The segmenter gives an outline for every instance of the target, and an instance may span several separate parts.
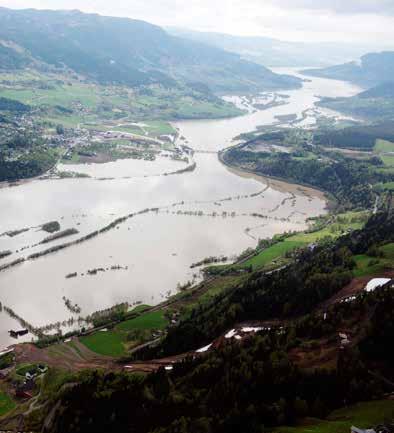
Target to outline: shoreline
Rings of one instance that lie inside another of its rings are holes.
[[[158,208],[149,208],[138,212],[132,213],[116,219],[104,227],[75,240],[51,247],[45,250],[17,260],[7,265],[0,267],[0,271],[5,271],[11,267],[15,267],[27,261],[33,261],[41,257],[54,253],[81,243],[104,233],[122,223],[126,220],[139,214],[156,210]],[[280,180],[276,180],[272,181],[269,177],[262,176],[242,169],[224,164],[227,169],[235,175],[246,178],[253,178],[264,184],[267,188],[271,187],[281,191],[292,192],[290,191],[298,192],[310,193],[315,197],[322,199],[325,197],[323,193],[313,188],[309,188],[305,191],[300,191],[298,185]],[[154,311],[173,304],[177,302],[179,294],[175,294],[152,306],[148,311]],[[202,280],[190,288],[190,293],[194,293],[199,292],[204,285],[213,280],[215,276],[205,276]],[[237,264],[245,259],[237,260],[232,264]],[[90,334],[97,329],[89,329]],[[305,229],[299,231],[301,234]],[[318,192],[321,194],[316,194]]]
[[[327,210],[335,208],[337,201],[331,194],[312,185],[298,182],[292,182],[286,178],[282,178],[260,174],[255,172],[229,163],[223,157],[224,153],[230,149],[239,146],[239,144],[228,147],[218,152],[218,159],[229,171],[239,176],[246,178],[252,178],[273,187],[282,192],[300,192],[300,187],[302,187],[304,191],[311,192],[316,197],[325,201]]]
[[[327,208],[328,202],[325,192],[312,187],[309,185],[304,185],[292,183],[285,179],[277,179],[252,172],[239,167],[229,165],[221,158],[226,149],[217,152],[219,160],[226,168],[231,173],[239,177],[254,179],[261,183],[281,192],[294,192],[300,195],[310,196],[323,200]],[[99,235],[122,223],[126,220],[142,212],[154,210],[155,209],[145,209],[141,211],[118,217],[107,225],[73,241],[58,245],[27,257],[27,261],[34,260],[42,256],[48,255],[81,243]],[[13,186],[21,186],[35,180],[40,180],[42,175],[36,177],[27,179],[22,179],[11,183],[6,181],[0,183],[0,188],[9,188]],[[180,121],[217,121],[223,119],[223,116],[218,118],[198,119],[175,119],[170,122],[175,127]],[[164,175],[177,174],[180,172],[193,170],[195,167],[195,161],[193,164],[173,173],[167,173]],[[167,303],[176,301],[176,294],[174,301],[169,297],[152,308],[159,308]],[[204,278],[204,280],[190,289],[192,293],[211,279]],[[245,116],[249,113],[245,112],[234,116],[228,118],[241,117]],[[300,233],[305,232],[305,227],[301,230],[296,230]],[[306,215],[304,223],[307,224],[307,217]],[[327,209],[323,209],[324,215]],[[273,237],[271,232],[270,237]]]
[[[4,265],[0,267],[0,271],[4,271],[9,268],[14,267],[27,261],[33,261],[39,258],[79,244],[106,232],[127,220],[143,213],[159,210],[161,208],[148,208],[116,219],[104,227],[75,240],[54,246],[26,257]],[[268,188],[273,188],[282,192],[301,192],[308,196],[308,193],[325,201],[325,193],[309,186],[304,188],[308,188],[300,191],[298,184],[294,184],[281,180],[273,179],[267,176],[263,176],[225,163],[219,157],[219,161],[231,172],[235,175],[245,178],[252,178],[264,184]],[[175,294],[167,298],[161,302],[151,307],[148,311],[156,310],[177,302],[179,294]],[[197,291],[207,283],[216,278],[213,276],[205,276],[202,280],[190,288],[191,294]],[[233,261],[233,264],[242,263],[245,259]],[[89,329],[90,334],[97,329]],[[305,229],[297,231],[301,234]],[[163,206],[164,209],[169,206]],[[219,155],[223,152],[218,152]]]

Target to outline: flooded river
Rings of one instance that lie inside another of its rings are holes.
[[[223,255],[231,257],[249,247],[254,247],[258,239],[289,230],[301,230],[306,228],[306,218],[324,213],[326,203],[321,193],[309,189],[238,173],[222,165],[215,152],[231,145],[232,139],[240,133],[254,130],[257,126],[275,123],[275,115],[296,114],[301,117],[303,111],[313,107],[318,95],[327,96],[349,96],[360,91],[357,87],[341,82],[314,78],[301,89],[279,93],[288,95],[288,104],[230,119],[178,122],[173,124],[196,152],[194,156],[196,167],[193,171],[175,175],[157,175],[183,166],[181,162],[125,160],[86,167],[84,171],[95,177],[91,179],[34,180],[18,186],[0,189],[0,233],[30,228],[24,232],[12,237],[6,235],[0,236],[0,251],[11,250],[13,254],[0,260],[0,266],[57,244],[73,241],[104,227],[120,217],[129,216],[126,220],[98,236],[57,252],[18,265],[0,272],[0,302],[35,326],[66,320],[73,315],[66,307],[63,296],[81,307],[81,317],[121,302],[157,304],[176,291],[177,284],[189,281],[198,270],[190,269],[190,265],[206,257]],[[62,230],[72,228],[78,230],[78,234],[46,244],[33,246],[49,235],[36,228],[49,221],[59,221]],[[14,342],[8,335],[8,329],[20,329],[19,325],[3,311],[0,315],[0,348]],[[131,178],[97,179],[115,173],[127,174]],[[90,276],[88,271],[99,268],[104,270]],[[65,276],[76,272],[78,277],[69,278]],[[257,213],[268,218],[262,219],[252,215]],[[312,118],[305,118],[304,123],[313,122]]]

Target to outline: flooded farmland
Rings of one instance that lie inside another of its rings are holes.
[[[222,165],[216,152],[231,145],[234,137],[262,125],[274,123],[277,115],[297,114],[304,125],[313,122],[313,116],[305,115],[305,110],[313,109],[318,96],[350,96],[360,90],[348,83],[316,78],[304,83],[303,89],[284,92],[287,103],[264,110],[251,111],[247,115],[230,119],[175,122],[175,126],[189,147],[195,150],[193,170],[173,175],[166,173],[180,169],[187,163],[160,158],[153,161],[123,160],[72,168],[93,176],[86,178],[36,180],[0,190],[0,251],[10,250],[12,254],[0,260],[0,267],[19,259],[25,261],[0,272],[0,302],[28,322],[37,327],[68,319],[73,315],[65,306],[64,297],[79,305],[82,317],[121,302],[157,304],[176,291],[177,285],[193,280],[196,269],[190,269],[190,265],[208,256],[234,256],[249,247],[254,247],[258,239],[291,230],[303,230],[306,226],[306,218],[325,213],[326,201],[320,192],[254,176],[243,175]],[[41,225],[51,221],[59,221],[62,230],[75,229],[69,236],[46,243],[41,243],[49,234],[42,231]],[[0,348],[16,341],[9,338],[8,330],[19,325],[3,311],[0,315]],[[51,247],[70,242],[69,247],[33,259],[28,257],[39,254]]]

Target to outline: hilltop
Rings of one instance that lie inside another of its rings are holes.
[[[359,61],[355,61],[320,69],[308,69],[303,71],[303,74],[311,76],[327,78],[353,82],[361,86],[369,88],[393,80],[394,72],[394,51],[384,51],[386,52],[374,53],[369,53],[361,57]]]
[[[178,81],[185,83],[203,83],[213,92],[226,92],[283,89],[299,87],[301,81],[294,77],[278,75],[260,65],[241,59],[239,55],[224,50],[170,35],[160,27],[141,21],[124,18],[106,17],[94,14],[87,14],[76,11],[52,11],[24,10],[16,11],[0,7],[0,64],[2,69],[18,69],[30,67],[67,69],[102,84],[120,84],[134,86],[157,84],[174,87]]]
[[[179,37],[185,38],[220,48],[232,52],[238,53],[244,58],[256,63],[271,67],[305,67],[305,65],[319,67],[336,64],[358,57],[368,51],[364,46],[345,44],[338,45],[334,43],[300,42],[281,40],[269,37],[259,36],[241,36],[212,32],[202,32],[186,29],[171,27],[167,29],[169,33]]]

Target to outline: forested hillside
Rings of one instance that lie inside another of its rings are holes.
[[[287,41],[268,37],[258,36],[241,36],[209,32],[200,32],[187,29],[174,28],[172,27],[167,29],[170,34],[200,42],[240,54],[244,58],[263,65],[271,67],[305,67],[305,65],[319,67],[336,64],[358,57],[366,52],[366,47],[353,44],[341,44],[341,47],[334,43],[303,42]]]
[[[353,82],[366,87],[372,87],[389,81],[393,81],[394,73],[394,51],[388,51],[384,52],[367,54],[361,57],[360,61],[349,62],[341,65],[333,66],[321,69],[310,69],[302,71],[304,74],[314,76],[349,81]]]
[[[381,398],[387,392],[394,377],[392,366],[393,351],[389,343],[394,337],[390,319],[394,311],[394,300],[391,283],[373,292],[361,294],[354,302],[336,303],[326,309],[326,315],[316,307],[339,291],[349,280],[353,262],[352,255],[362,253],[372,246],[393,241],[394,221],[392,214],[384,212],[373,217],[364,229],[343,237],[335,243],[305,251],[299,255],[295,263],[280,271],[270,274],[253,274],[241,285],[194,310],[189,319],[169,333],[160,350],[164,353],[175,353],[208,342],[235,322],[247,319],[279,319],[277,325],[260,331],[241,342],[231,338],[224,340],[202,357],[190,357],[174,365],[171,372],[161,369],[156,373],[145,376],[116,373],[84,372],[77,376],[63,377],[63,384],[69,382],[58,395],[51,390],[50,377],[44,380],[44,389],[47,396],[51,395],[53,411],[44,410],[31,417],[27,425],[32,429],[44,424],[44,432],[104,432],[108,431],[137,432],[250,432],[260,433],[279,425],[296,423],[298,419],[308,416],[322,418],[338,407],[373,398]],[[340,348],[337,334],[346,328],[352,336],[352,342]],[[320,360],[322,344],[328,350],[334,350],[326,359],[326,365]],[[304,367],[305,363],[314,367]]]
[[[318,105],[325,107],[363,119],[377,121],[381,122],[385,120],[394,120],[394,81],[388,81],[371,88],[352,97],[344,98],[322,98]]]
[[[201,82],[209,86],[210,90],[219,92],[265,90],[293,88],[300,86],[300,80],[294,77],[278,75],[260,65],[241,59],[239,55],[196,42],[172,36],[159,27],[140,21],[123,18],[112,18],[72,11],[68,12],[28,10],[16,11],[0,7],[0,68],[21,68],[26,66],[67,68],[77,73],[104,84],[118,83],[133,86],[160,84],[167,86],[175,86],[177,80],[187,83],[192,82]]]
[[[256,173],[289,180],[296,183],[308,184],[328,192],[337,198],[340,208],[346,209],[371,207],[374,201],[374,196],[369,185],[373,183],[389,181],[393,176],[371,170],[371,165],[364,161],[349,160],[345,158],[334,161],[328,158],[323,159],[315,157],[305,158],[292,157],[284,153],[274,154],[263,154],[241,151],[237,149],[233,149],[226,154],[226,161],[242,166],[250,166]]]
[[[394,141],[394,121],[387,121],[385,122],[380,122],[375,124],[359,125],[337,129],[317,130],[314,135],[314,143],[318,145],[341,148],[351,149],[364,151],[373,150],[377,138],[389,141]]]
[[[394,241],[394,217],[383,214],[372,218],[363,230],[341,238],[333,245],[322,245],[311,250],[305,249],[294,263],[282,270],[271,273],[259,272],[255,273],[243,283],[230,292],[221,294],[208,303],[202,305],[195,309],[184,323],[169,333],[158,353],[147,353],[148,357],[152,355],[167,355],[186,351],[209,343],[216,336],[238,322],[249,320],[268,320],[277,318],[286,319],[303,315],[312,311],[316,306],[336,293],[351,280],[354,262],[351,256],[367,252],[372,245]]]
[[[0,365],[0,431],[59,433],[348,433],[351,426],[375,429],[377,433],[394,433],[394,52],[367,54],[358,62],[303,72],[307,75],[350,81],[367,89],[349,99],[317,96],[356,94],[351,84],[310,80],[275,73],[258,63],[270,56],[277,65],[289,58],[296,66],[316,52],[316,63],[330,54],[308,42],[290,44],[265,37],[249,38],[192,32],[174,34],[148,22],[70,11],[0,9],[0,183],[3,211],[0,234],[0,311],[2,319]],[[306,10],[305,20],[297,21],[305,6],[279,15],[284,34],[300,34],[299,23],[335,12]],[[259,20],[257,3],[239,11],[251,16],[249,32]],[[180,16],[196,5],[183,3]],[[319,105],[350,114],[346,118]],[[284,28],[296,19],[294,28]]]

